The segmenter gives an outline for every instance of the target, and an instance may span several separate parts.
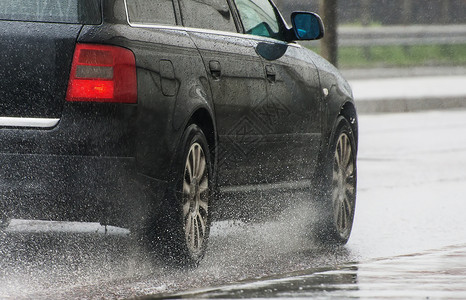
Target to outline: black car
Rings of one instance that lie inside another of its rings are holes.
[[[253,217],[267,209],[279,210],[282,204],[272,205],[267,195],[296,190],[309,191],[310,207],[319,210],[318,236],[323,240],[343,245],[348,240],[353,222],[356,192],[357,115],[350,87],[334,67],[313,52],[299,45],[294,41],[320,39],[323,35],[323,25],[316,13],[294,12],[290,29],[273,3],[265,0],[4,0],[0,4],[0,215],[4,228],[10,218],[80,221],[96,221],[102,224],[125,227],[144,234],[145,239],[178,262],[195,265],[204,254],[212,218]]]

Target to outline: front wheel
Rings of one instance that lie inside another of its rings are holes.
[[[320,201],[321,206],[318,234],[320,240],[341,245],[347,243],[351,233],[354,218],[356,198],[357,168],[356,167],[356,143],[353,131],[348,121],[343,117],[339,117],[329,149],[330,149],[324,169],[324,174],[323,183],[321,187],[323,191]]]

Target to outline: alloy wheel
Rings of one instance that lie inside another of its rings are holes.
[[[333,189],[332,194],[334,218],[336,228],[340,236],[345,239],[349,236],[352,226],[354,214],[356,189],[356,184],[354,152],[350,139],[346,133],[342,132],[338,138],[334,154],[333,175]]]
[[[184,230],[186,242],[188,249],[192,254],[196,254],[202,252],[204,243],[207,236],[209,195],[209,176],[206,157],[203,148],[199,143],[195,142],[191,146],[187,155],[184,173],[183,182],[182,194]]]

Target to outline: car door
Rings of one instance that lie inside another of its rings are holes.
[[[233,0],[240,17],[244,33],[251,35],[251,41],[263,62],[267,79],[267,97],[258,105],[253,110],[256,117],[265,129],[264,134],[263,147],[260,149],[266,159],[263,162],[263,171],[271,177],[270,181],[283,182],[310,179],[315,169],[319,146],[321,141],[322,101],[318,71],[312,61],[308,50],[303,48],[298,44],[286,42],[287,29],[275,6],[267,0]]]
[[[211,90],[215,110],[218,139],[217,149],[218,157],[218,181],[221,186],[240,185],[261,181],[260,162],[254,161],[251,157],[257,157],[258,149],[263,141],[264,130],[254,117],[254,108],[265,100],[267,91],[265,75],[263,63],[248,39],[237,33],[237,26],[229,4],[226,0],[179,0],[184,25],[198,48],[202,56]]]
[[[104,172],[94,172],[99,181],[103,174],[110,174],[117,186],[98,185],[98,192],[106,193],[99,200],[105,209],[104,216],[111,220],[104,220],[106,224],[130,224],[134,217],[141,218],[151,218],[153,213],[163,211],[158,207],[163,205],[163,201],[153,201],[164,196],[164,183],[171,180],[170,169],[186,123],[190,116],[190,106],[194,103],[205,102],[208,86],[204,87],[205,71],[200,54],[190,37],[181,25],[177,4],[172,0],[105,0],[103,4],[104,21],[102,25],[83,29],[78,41],[82,43],[111,44],[129,49],[134,53],[137,76],[137,105],[133,106],[135,114],[118,113],[114,118],[131,118],[128,124],[130,134],[121,139],[121,147],[128,150],[121,155],[130,158],[134,157],[135,168],[140,176],[134,181],[131,172],[112,173],[110,168]],[[104,129],[111,133],[118,130],[119,120],[110,119]],[[118,189],[128,185],[135,189]],[[110,106],[109,112],[115,109]]]

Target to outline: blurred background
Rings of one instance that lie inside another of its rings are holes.
[[[464,69],[466,65],[466,0],[352,0],[348,1],[328,0],[274,0],[288,23],[291,12],[301,10],[318,12],[323,19],[326,29],[326,38],[321,41],[304,44],[317,52],[342,69],[367,68],[403,68],[422,67],[425,73],[445,71],[444,67],[448,67],[453,72],[465,74]]]

